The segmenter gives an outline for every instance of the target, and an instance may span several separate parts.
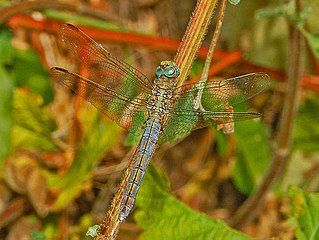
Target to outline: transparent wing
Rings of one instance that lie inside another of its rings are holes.
[[[56,67],[52,69],[52,75],[58,81],[69,87],[75,92],[96,106],[100,111],[123,127],[128,128],[132,123],[132,117],[136,111],[140,110],[147,103],[148,94],[151,90],[151,83],[142,73],[128,64],[113,57],[110,53],[75,26],[68,24],[62,26],[60,31],[62,40],[67,50],[86,70],[85,78],[68,71],[62,68]]]
[[[137,89],[137,91],[144,92],[150,91],[152,87],[148,78],[139,71],[128,64],[113,57],[102,45],[97,43],[78,28],[70,24],[66,24],[61,26],[60,32],[63,43],[68,51],[77,59],[81,62],[81,66],[87,67],[89,74],[88,78],[101,85],[120,91],[124,95],[129,88]]]
[[[82,77],[76,74],[62,68],[55,67],[50,70],[55,79],[68,87],[82,97],[91,103],[99,110],[104,114],[114,121],[119,125],[127,129],[133,124],[133,118],[134,114],[141,110],[145,106],[145,102],[139,98],[131,99],[126,96],[114,92],[114,90]]]
[[[255,96],[261,92],[265,89],[269,87],[270,83],[270,79],[268,75],[264,73],[253,73],[223,80],[212,81],[208,81],[203,83],[191,84],[186,84],[177,89],[176,90],[180,97],[178,99],[179,102],[187,101],[188,102],[190,101],[189,96],[190,95],[194,96],[193,103],[193,109],[196,109],[196,104],[201,103],[201,106],[207,111],[222,111],[226,105],[233,105],[247,100]],[[174,110],[180,111],[183,104],[179,104]],[[190,110],[188,105],[186,105],[188,111]],[[202,91],[201,97],[198,95]]]
[[[227,112],[227,106],[232,106],[253,97],[269,87],[270,83],[270,80],[268,75],[264,73],[253,73],[241,76],[224,80],[214,81],[209,81],[203,84],[186,84],[177,89],[180,95],[177,99],[171,115],[164,129],[164,133],[163,137],[164,141],[168,141],[172,140],[177,136],[182,136],[187,134],[193,130],[208,126],[246,120],[260,117],[260,113],[248,112]]]

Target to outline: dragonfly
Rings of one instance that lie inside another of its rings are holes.
[[[258,118],[262,115],[255,112],[237,112],[224,110],[225,108],[244,101],[258,94],[267,88],[269,84],[269,76],[261,72],[248,74],[224,80],[211,80],[195,84],[187,83],[181,86],[176,86],[180,71],[178,67],[173,61],[162,61],[156,69],[154,80],[150,80],[142,73],[132,66],[114,57],[100,44],[96,42],[78,28],[70,24],[61,25],[60,31],[61,39],[69,53],[80,62],[81,66],[85,66],[87,70],[85,77],[61,67],[52,67],[51,72],[55,80],[67,86],[74,92],[88,101],[100,111],[119,125],[135,134],[136,130],[131,126],[135,123],[135,115],[143,116],[143,123],[144,129],[138,145],[131,159],[134,163],[128,179],[120,205],[118,219],[121,222],[125,221],[132,209],[144,175],[153,153],[160,142],[171,140],[177,135],[185,135],[193,130],[213,125],[224,124],[251,119]]]

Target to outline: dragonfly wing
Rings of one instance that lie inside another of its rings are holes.
[[[261,117],[261,113],[251,112],[213,112],[207,111],[203,112],[189,111],[175,111],[170,117],[167,122],[164,128],[162,137],[160,141],[161,143],[174,140],[178,138],[183,138],[189,134],[194,130],[202,128],[213,125],[219,125],[252,119]]]
[[[133,124],[133,117],[137,112],[141,111],[146,104],[144,100],[137,97],[133,99],[125,95],[121,95],[120,93],[116,93],[113,89],[90,80],[80,76],[65,69],[57,67],[51,69],[52,76],[59,82],[65,85],[82,97],[91,103],[99,110],[108,117],[114,121],[119,125],[127,129]]]
[[[179,99],[177,100],[181,102],[185,101],[189,102],[189,95],[193,95],[193,110],[197,110],[199,105],[203,106],[202,112],[203,110],[210,111],[223,111],[226,105],[230,105],[232,106],[239,103],[251,98],[255,96],[270,86],[270,80],[268,75],[264,73],[258,72],[260,73],[252,73],[224,80],[208,81],[203,83],[191,84],[186,84],[177,89],[180,95]],[[187,110],[190,110],[187,104]],[[175,110],[181,110],[180,108]]]
[[[177,89],[180,95],[177,99],[171,115],[164,129],[163,133],[162,142],[174,140],[177,137],[182,137],[188,134],[193,130],[208,126],[236,122],[260,117],[260,113],[248,112],[231,112],[227,111],[228,107],[244,101],[258,94],[268,87],[270,83],[269,76],[264,73],[253,73],[225,80],[213,81],[209,81],[205,83],[193,84],[186,84]]]
[[[103,113],[124,128],[129,128],[132,123],[132,116],[146,104],[148,94],[151,90],[151,83],[142,73],[128,64],[115,58],[104,48],[76,27],[70,24],[66,24],[61,27],[60,32],[63,44],[75,61],[80,64],[81,68],[85,70],[85,76],[80,76],[62,68],[56,67],[52,68],[52,75],[57,81],[69,87],[76,93],[90,102],[95,106]]]
[[[200,112],[175,112],[174,115],[179,118],[183,118],[190,122],[192,121],[193,122],[192,126],[192,130],[193,130],[205,127],[212,125],[216,125],[235,122],[248,120],[251,119],[258,118],[262,115],[260,113],[252,112],[210,112],[208,111],[202,112],[198,111]]]
[[[96,42],[78,28],[70,24],[66,24],[61,26],[60,32],[63,43],[69,53],[84,67],[89,71],[86,77],[91,80],[99,84],[115,90],[123,95],[127,94],[129,96],[132,90],[140,92],[151,91],[151,83],[148,78],[139,71],[128,64],[114,57],[100,44]]]

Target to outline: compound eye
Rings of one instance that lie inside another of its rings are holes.
[[[163,73],[163,70],[160,66],[156,68],[158,69],[155,70],[155,74],[157,78],[160,78]]]
[[[164,71],[165,76],[171,78],[177,77],[179,74],[179,68],[178,70],[177,66],[171,66],[167,67]]]
[[[166,69],[165,67],[164,73],[166,77],[174,77],[175,73],[175,71],[174,67],[167,67]]]

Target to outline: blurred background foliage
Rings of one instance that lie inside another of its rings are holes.
[[[318,239],[319,197],[317,193],[319,186],[319,126],[317,122],[319,118],[319,23],[318,18],[319,2],[315,0],[302,0],[303,12],[299,15],[295,14],[294,1],[281,1],[273,0],[261,1],[243,0],[237,5],[228,5],[212,68],[213,77],[227,78],[251,72],[262,71],[271,75],[272,88],[234,109],[239,110],[247,109],[264,113],[261,120],[236,123],[234,134],[225,135],[214,127],[193,132],[184,139],[163,144],[151,161],[157,168],[150,167],[137,200],[137,210],[122,227],[120,234],[120,239],[176,239],[265,239],[271,237],[282,239]],[[98,112],[90,105],[50,79],[49,70],[52,66],[67,65],[71,70],[75,66],[58,47],[58,27],[65,22],[76,24],[99,42],[103,43],[113,55],[131,64],[143,72],[152,80],[155,68],[160,61],[172,58],[183,35],[195,4],[194,1],[163,0],[77,1],[73,0],[66,3],[55,1],[0,1],[0,8],[0,185],[0,239],[78,239],[83,239],[88,226],[101,221],[131,154],[131,147],[137,140]],[[269,167],[286,90],[286,73],[288,69],[289,25],[298,28],[306,39],[305,65],[298,113],[294,125],[290,160],[276,186],[276,191],[267,194],[266,201],[257,219],[242,230],[245,234],[238,232],[219,220],[228,221],[234,212],[256,188]],[[197,77],[202,69],[206,50],[213,33],[214,20],[190,73],[191,80]]]

